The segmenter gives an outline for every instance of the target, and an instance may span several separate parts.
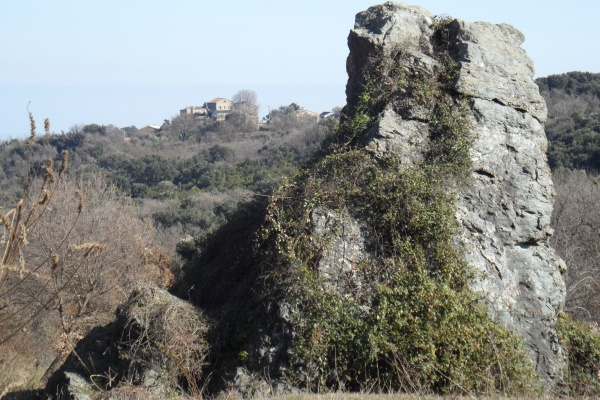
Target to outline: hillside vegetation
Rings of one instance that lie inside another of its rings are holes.
[[[548,160],[552,170],[561,167],[572,169],[580,169],[595,173],[600,172],[600,74],[585,72],[571,72],[565,74],[553,75],[543,78],[537,78],[536,83],[540,86],[540,91],[546,101],[548,109],[548,120],[545,128],[550,144],[548,152]]]
[[[181,116],[166,122],[157,134],[137,133],[135,129],[93,124],[74,127],[67,133],[38,135],[30,149],[27,141],[15,140],[0,143],[0,205],[10,207],[23,197],[23,184],[27,176],[40,176],[48,158],[59,164],[64,150],[69,153],[69,174],[87,179],[96,176],[102,176],[117,187],[122,194],[130,197],[140,206],[139,211],[145,217],[150,217],[161,227],[176,227],[190,234],[208,230],[216,223],[223,220],[225,214],[235,208],[237,202],[253,193],[268,193],[281,181],[282,177],[291,175],[306,158],[312,148],[322,140],[335,124],[334,118],[319,125],[296,120],[285,105],[279,112],[273,111],[272,124],[258,131],[256,125],[253,132],[236,131],[236,126],[227,120],[219,122],[196,120],[183,141],[177,127]]]
[[[555,234],[551,239],[552,245],[566,262],[568,267],[566,276],[567,292],[566,306],[570,315],[596,323],[600,323],[600,255],[597,245],[600,241],[600,228],[599,211],[600,188],[598,178],[600,171],[600,74],[585,72],[572,72],[536,79],[548,106],[548,119],[546,130],[549,142],[548,159],[553,172],[556,194],[552,224],[555,229]]]

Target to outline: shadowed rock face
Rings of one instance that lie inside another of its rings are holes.
[[[476,138],[470,150],[473,166],[470,183],[459,197],[457,216],[462,231],[456,241],[464,245],[466,258],[479,274],[473,287],[489,305],[490,314],[524,336],[539,374],[547,381],[559,379],[563,365],[563,356],[556,335],[556,318],[564,302],[565,290],[562,274],[566,265],[548,245],[554,190],[545,154],[547,143],[543,125],[548,111],[533,79],[533,63],[520,46],[524,39],[522,33],[508,25],[454,20],[448,23],[444,49],[458,65],[458,73],[450,90],[467,98],[469,106],[468,115]],[[372,59],[383,54],[389,56],[401,48],[410,72],[433,76],[440,67],[434,38],[434,16],[422,8],[388,2],[358,14],[355,26],[349,37],[350,54],[347,62],[349,77],[347,88],[348,110],[356,108],[365,77],[371,74]],[[395,101],[383,106],[379,122],[364,141],[376,155],[397,157],[408,166],[418,162],[427,148],[429,113],[426,108],[416,106],[408,92],[405,101]]]

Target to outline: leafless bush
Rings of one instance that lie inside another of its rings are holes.
[[[600,98],[593,94],[589,93],[587,94],[571,95],[563,91],[552,90],[544,93],[548,108],[548,113],[554,118],[566,116],[570,116],[574,113],[582,115],[587,115],[598,112],[600,109]]]
[[[41,264],[50,256],[54,260],[49,271],[39,271],[52,277],[48,289],[57,300],[64,328],[72,325],[73,320],[85,316],[112,315],[118,304],[126,299],[128,291],[134,282],[161,282],[164,286],[169,284],[168,258],[157,256],[161,251],[152,244],[152,227],[137,218],[125,199],[120,199],[115,188],[99,176],[86,181],[64,178],[58,183],[51,207],[39,219],[40,228],[29,234],[29,243],[23,254],[28,263]],[[72,226],[65,220],[70,215],[79,215],[77,223]]]
[[[0,387],[9,383],[18,374],[23,375],[23,386],[36,386],[71,350],[77,341],[93,326],[104,323],[111,319],[118,304],[127,298],[127,293],[133,282],[139,281],[169,284],[172,279],[169,259],[153,241],[151,226],[135,217],[129,206],[117,196],[115,189],[100,177],[87,181],[68,178],[64,173],[67,165],[66,153],[62,164],[56,173],[50,160],[46,166],[43,177],[27,185],[29,195],[21,200],[14,208],[2,214],[3,231],[0,240],[3,253],[0,268]]]
[[[282,131],[289,131],[298,127],[299,124],[295,109],[289,107],[287,108],[284,107],[284,111],[276,110],[271,112],[270,122],[269,124],[271,129]]]
[[[254,106],[247,104],[236,104],[236,109],[231,112],[227,115],[226,119],[222,125],[229,125],[232,131],[245,133],[256,132],[258,129],[258,120],[257,111],[252,109]]]
[[[567,272],[565,278],[567,289],[566,308],[569,314],[579,319],[590,321],[600,322],[600,189],[597,178],[593,178],[585,172],[562,169],[554,172],[553,177],[557,195],[555,201],[552,223],[555,233],[551,240],[552,245],[567,264]]]
[[[199,122],[193,115],[185,115],[177,116],[172,119],[170,126],[170,132],[181,141],[186,141],[198,133],[199,126]]]

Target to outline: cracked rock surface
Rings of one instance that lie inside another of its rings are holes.
[[[550,225],[554,193],[551,177],[545,154],[547,143],[543,125],[547,115],[546,105],[533,79],[533,64],[521,46],[524,35],[510,25],[453,20],[448,22],[446,50],[457,64],[458,74],[449,90],[468,99],[467,117],[471,120],[475,139],[470,151],[473,164],[470,184],[459,196],[457,218],[461,227],[457,243],[464,245],[466,258],[478,273],[473,287],[489,306],[490,314],[524,337],[539,375],[548,382],[559,380],[564,363],[564,356],[557,341],[556,328],[557,315],[564,303],[565,287],[562,275],[566,266],[547,242],[552,233]],[[349,78],[346,91],[349,111],[356,107],[373,59],[383,54],[390,56],[401,49],[410,72],[432,77],[439,68],[434,35],[435,16],[420,7],[388,2],[358,13],[355,26],[348,38],[350,53],[347,63]],[[398,157],[403,164],[410,166],[419,162],[428,148],[428,120],[430,116],[426,108],[417,106],[408,92],[405,99],[390,101],[380,114],[378,123],[365,140],[367,147],[377,155]]]

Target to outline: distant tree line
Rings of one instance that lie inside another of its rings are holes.
[[[543,78],[537,78],[536,83],[540,86],[540,91],[548,106],[548,120],[546,124],[546,133],[549,139],[548,160],[552,170],[561,167],[572,169],[582,169],[595,172],[600,172],[600,74],[585,72],[571,72],[558,75],[553,75]]]
[[[102,175],[123,194],[131,197],[143,205],[152,200],[152,208],[144,206],[146,213],[163,226],[184,226],[183,230],[196,232],[203,230],[222,220],[225,210],[229,209],[247,193],[268,193],[286,176],[293,174],[328,133],[335,130],[336,121],[330,120],[320,124],[297,120],[293,114],[299,105],[281,106],[275,113],[277,123],[259,128],[256,115],[251,117],[254,122],[252,129],[243,127],[248,119],[239,119],[241,111],[230,113],[224,121],[216,121],[179,115],[165,121],[159,131],[141,130],[133,126],[122,128],[100,124],[75,125],[67,133],[38,135],[32,144],[22,140],[0,141],[0,205],[10,206],[23,196],[23,183],[26,176],[42,177],[48,157],[58,164],[64,150],[69,153],[70,172],[88,180]],[[235,104],[249,115],[256,111],[255,96],[252,91],[241,91],[234,98]],[[223,193],[217,202],[209,193]]]

